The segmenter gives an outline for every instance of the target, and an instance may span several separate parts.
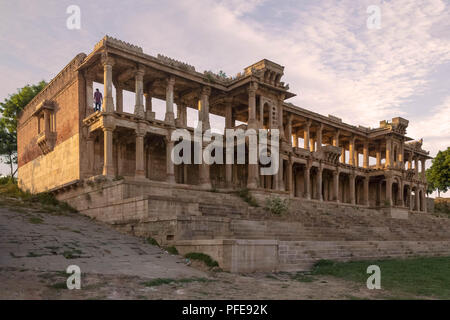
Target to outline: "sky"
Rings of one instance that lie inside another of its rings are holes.
[[[211,70],[215,72],[222,70],[228,75],[234,75],[265,57],[286,67],[282,81],[290,84],[290,91],[298,95],[286,101],[322,114],[338,116],[349,124],[378,127],[380,121],[399,116],[409,120],[408,136],[424,140],[423,148],[430,151],[432,156],[450,146],[450,0],[339,1],[249,0],[167,0],[88,1],[64,0],[46,1],[0,0],[0,101],[26,84],[32,84],[44,79],[49,81],[79,52],[89,53],[97,42],[106,34],[142,47],[145,53],[155,56],[160,53],[195,66],[197,71]],[[68,29],[66,23],[70,15],[66,11],[71,4],[80,7],[80,29]],[[374,16],[369,6],[376,6],[379,10],[379,28],[369,28],[368,24]],[[0,164],[0,173],[6,168]]]

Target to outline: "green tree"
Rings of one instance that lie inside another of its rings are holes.
[[[447,192],[450,188],[450,146],[444,151],[439,151],[435,158],[434,158],[432,162],[432,166],[426,171],[426,175],[428,184],[428,188],[427,192],[430,193],[436,190],[438,191],[438,195],[440,198],[440,192]]]
[[[45,81],[41,81],[37,84],[33,85],[27,85],[17,91],[17,93],[12,94],[2,102],[0,104],[0,111],[1,115],[0,122],[0,160],[10,166],[10,170],[11,176],[14,176],[17,170],[14,171],[14,165],[17,164],[17,118],[19,114],[24,108],[47,84]]]

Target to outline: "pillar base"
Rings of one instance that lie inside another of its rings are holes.
[[[175,124],[175,120],[174,113],[172,112],[166,112],[164,121],[172,124]]]

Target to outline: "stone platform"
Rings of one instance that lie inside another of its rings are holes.
[[[410,257],[419,255],[428,256],[450,255],[450,220],[434,217],[429,214],[413,212],[393,207],[381,209],[355,205],[324,202],[290,197],[287,193],[279,192],[277,196],[290,199],[289,212],[281,216],[273,215],[264,208],[264,199],[269,196],[265,190],[255,190],[251,192],[262,206],[252,208],[234,192],[223,190],[204,190],[191,185],[174,185],[164,182],[123,180],[115,181],[100,180],[76,184],[59,191],[58,198],[67,201],[85,215],[110,224],[120,231],[143,237],[154,237],[161,245],[175,245],[180,253],[203,252],[214,258],[224,270],[235,272],[308,270],[317,260],[324,259],[344,261],[351,260]],[[272,190],[269,195],[275,196]]]

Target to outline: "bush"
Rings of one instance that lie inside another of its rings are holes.
[[[289,200],[287,199],[283,200],[279,197],[275,196],[277,197],[272,197],[266,200],[266,209],[267,209],[273,214],[277,215],[281,215],[287,212],[289,207]]]
[[[253,207],[257,207],[259,206],[256,200],[251,194],[249,190],[250,189],[245,188],[238,191],[239,198],[240,197],[251,206]]]
[[[178,255],[179,253],[175,246],[170,246],[166,248],[166,250],[169,254]]]
[[[203,261],[208,267],[217,267],[219,266],[218,262],[213,259],[208,255],[203,253],[192,252],[187,254],[186,253],[185,258],[187,258],[193,260]]]
[[[159,246],[159,243],[153,238],[150,237],[146,239],[147,243],[151,245],[158,246]]]

